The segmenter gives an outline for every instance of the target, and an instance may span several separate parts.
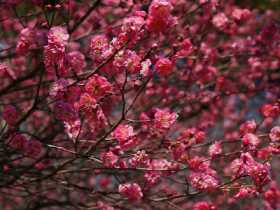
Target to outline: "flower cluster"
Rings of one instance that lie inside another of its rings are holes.
[[[12,124],[13,123],[18,119],[19,115],[15,107],[11,106],[8,106],[3,110],[2,115],[3,119],[8,123]]]
[[[241,157],[240,159],[236,159],[232,162],[230,167],[235,174],[237,176],[241,176],[246,170],[246,172],[254,181],[256,185],[261,187],[262,186],[266,185],[270,180],[269,173],[270,168],[270,164],[268,162],[264,164],[260,164],[260,163],[254,161],[252,157],[249,153],[242,153]]]
[[[131,201],[135,201],[140,200],[143,196],[142,190],[141,189],[139,185],[135,183],[131,184],[127,183],[123,184],[120,184],[119,187],[119,192],[124,195]]]
[[[9,145],[14,148],[17,149],[23,149],[28,156],[32,157],[36,157],[41,153],[42,145],[40,141],[34,140],[30,140],[26,141],[26,137],[24,135],[17,133],[15,134],[11,134],[8,139]]]
[[[107,95],[107,92],[111,89],[111,85],[107,80],[106,78],[102,76],[94,75],[94,76],[89,78],[89,80],[86,84],[85,88],[88,94],[89,94],[93,97],[101,97]]]
[[[222,151],[221,144],[222,143],[217,141],[209,147],[209,153],[211,157],[217,157]]]
[[[280,140],[280,126],[275,126],[277,127],[272,128],[270,132],[270,135],[269,135],[272,141],[275,142],[279,142]]]
[[[242,134],[251,133],[253,133],[254,132],[256,128],[256,124],[254,120],[253,119],[248,121],[247,121],[240,126],[240,130]]]
[[[117,166],[118,156],[113,153],[111,151],[106,153],[105,153],[102,158],[103,162],[103,163],[106,167],[111,168]]]
[[[159,59],[155,66],[155,69],[159,75],[163,76],[167,76],[172,73],[173,64],[169,59],[165,58],[160,58],[162,59]]]
[[[69,82],[63,78],[59,79],[55,79],[55,81],[54,82],[50,84],[50,88],[49,90],[50,94],[52,97],[56,97],[58,95],[59,91],[66,91],[67,89],[67,85],[69,85]]]
[[[261,41],[269,47],[270,47],[274,46],[277,42],[278,38],[279,28],[275,22],[273,21],[264,26],[263,28],[260,35],[261,35]]]
[[[217,187],[219,183],[219,182],[216,178],[209,174],[203,173],[201,173],[197,172],[199,173],[194,173],[190,176],[191,182],[192,187],[197,190],[209,193],[213,193],[217,191]]]
[[[222,30],[225,28],[228,22],[228,19],[224,13],[220,13],[216,14],[213,18],[213,22],[212,20],[214,26],[219,29]]]
[[[68,53],[64,61],[65,69],[68,70],[72,69],[75,73],[81,73],[82,71],[83,66],[85,62],[85,58],[83,54],[82,53],[78,51],[73,51],[75,52]]]
[[[238,21],[246,21],[250,18],[251,14],[250,10],[246,9],[235,9],[232,14],[235,20]]]
[[[199,202],[195,203],[194,208],[193,210],[217,210],[218,208],[210,201],[201,201],[203,202]]]
[[[171,31],[172,27],[178,23],[177,19],[170,14],[170,12],[173,8],[172,4],[170,0],[153,0],[149,8],[149,14],[147,19],[146,20],[145,25],[148,31],[154,32],[156,34],[167,34]]]
[[[248,162],[246,170],[247,174],[254,180],[254,182],[256,185],[261,187],[266,185],[270,180],[269,171],[270,173],[270,165],[267,161],[265,164],[261,164],[254,161],[249,161],[251,162]]]
[[[36,37],[36,35],[33,29],[27,28],[23,29],[22,28],[20,35],[20,40],[17,45],[16,49],[17,53],[21,56],[25,56],[28,52],[29,48],[31,44],[35,43]]]
[[[28,141],[27,141],[24,147],[25,152],[28,156],[32,157],[36,157],[41,153],[42,145],[40,141],[34,140],[30,140]]]
[[[236,176],[240,176],[244,174],[242,173],[244,173],[246,169],[246,165],[244,164],[243,160],[242,160],[238,158],[234,160],[231,164],[231,166],[230,166],[233,172]]]
[[[161,176],[161,175],[168,176],[175,173],[176,172],[171,170],[178,167],[176,164],[172,165],[172,163],[163,158],[159,158],[161,159],[153,160],[152,162],[149,166],[148,168],[151,169],[163,169],[161,170],[148,170],[146,171],[144,176],[146,180],[149,185],[153,185],[156,184],[159,180]]]
[[[133,127],[128,125],[124,126],[123,125],[119,125],[112,133],[112,136],[116,138],[120,143],[121,146],[125,148],[131,147],[132,146],[134,142],[133,143],[133,138],[132,138],[134,135],[133,131]]]
[[[64,76],[66,74],[66,70],[64,66],[63,65],[63,59],[65,56],[65,47],[69,38],[69,35],[65,29],[59,26],[55,26],[50,29],[48,35],[47,33],[48,41],[48,45],[44,45],[44,63],[46,67],[46,70],[52,75],[60,76]]]
[[[67,103],[62,102],[64,101],[59,101],[54,104],[53,110],[55,114],[56,119],[58,120],[62,120],[68,122],[74,121],[78,118],[79,114],[77,108],[71,104]]]
[[[136,167],[140,165],[147,165],[149,164],[148,160],[149,162],[149,157],[146,153],[145,150],[141,150],[143,151],[137,151],[137,153],[133,155],[133,156],[129,161],[129,162],[132,167]]]
[[[175,121],[175,119],[179,116],[175,113],[170,114],[168,111],[163,111],[159,109],[156,109],[155,118],[155,119],[154,123],[157,128],[165,130],[170,128],[170,127]]]
[[[18,149],[24,149],[25,147],[26,141],[26,137],[20,134],[15,134],[17,135],[10,135],[8,141],[11,147]]]
[[[131,16],[133,17],[125,18],[123,21],[123,23],[122,30],[124,34],[123,35],[127,38],[131,39],[135,39],[137,36],[137,35],[141,28],[144,24],[144,19],[142,17],[136,16]]]
[[[193,46],[190,39],[185,39],[182,43],[182,49],[186,51],[187,51],[193,48]]]
[[[260,141],[258,137],[255,135],[251,133],[248,133],[244,135],[242,139],[242,143],[245,147],[249,145],[253,148],[258,145]]]

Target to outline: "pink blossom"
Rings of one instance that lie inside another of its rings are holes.
[[[141,189],[139,185],[135,183],[131,184],[127,183],[123,184],[120,184],[119,187],[119,191],[120,193],[125,195],[130,201],[135,201],[140,200],[143,196],[142,190]]]
[[[156,34],[161,34],[165,35],[169,33],[171,31],[172,27],[178,23],[177,19],[170,15],[165,19],[158,19],[153,16],[149,15],[146,21],[145,25],[147,30],[155,33]]]
[[[271,200],[276,196],[273,190],[269,190],[263,195],[263,199],[267,201]]]
[[[182,49],[186,51],[187,51],[193,48],[193,46],[190,40],[191,39],[185,39],[182,43]]]
[[[77,138],[78,135],[80,131],[80,125],[81,123],[79,118],[78,117],[75,121],[65,122],[64,122],[66,129],[67,135],[68,133],[69,138],[74,139],[72,138]]]
[[[233,197],[239,199],[248,195],[250,195],[251,191],[251,190],[246,187],[242,186],[241,185],[241,189],[240,187],[238,191]]]
[[[70,86],[72,87],[68,87],[66,91],[62,92],[59,92],[58,95],[59,98],[62,99],[67,102],[71,103],[75,101],[80,95],[80,87],[78,86]],[[71,84],[70,82],[69,84]]]
[[[280,104],[279,103],[275,103],[272,107],[272,116],[279,116],[280,114]]]
[[[218,28],[219,29],[223,29],[225,28],[228,21],[228,19],[224,13],[219,13],[214,16],[212,21],[214,26]]]
[[[173,8],[172,4],[171,4],[170,0],[153,0],[150,7],[149,8],[149,15],[150,15],[160,20],[163,19],[168,18],[166,17],[170,16],[170,12]]]
[[[243,21],[247,21],[251,16],[251,14],[250,10],[247,9],[243,9],[242,12],[241,20]]]
[[[17,119],[18,119],[19,115],[15,107],[8,105],[10,106],[8,106],[3,110],[2,115],[3,119],[10,124],[14,123]]]
[[[253,161],[253,159],[251,155],[247,152],[246,153],[242,153],[240,159],[244,161],[243,162],[247,164],[248,163]]]
[[[39,155],[41,153],[42,145],[40,141],[34,140],[30,140],[26,142],[24,149],[26,154],[31,157],[35,157]]]
[[[130,57],[127,58],[127,61],[124,62],[124,65],[126,69],[129,73],[134,74],[138,73],[142,68],[142,66],[140,62],[141,62],[141,57],[137,56],[136,52],[133,51],[130,56]]]
[[[217,187],[219,183],[218,182],[215,178],[210,175],[203,173],[193,173],[190,177],[192,187],[197,190],[209,193],[212,193],[217,191]]]
[[[132,39],[136,38],[137,34],[140,30],[144,23],[144,19],[142,17],[132,16],[133,17],[125,18],[123,20],[123,24],[122,28],[121,28],[124,33],[124,36],[130,39]]]
[[[106,167],[111,168],[115,167],[117,165],[118,157],[118,156],[113,153],[111,151],[106,153],[105,153],[102,158],[103,162],[103,163]]]
[[[146,171],[144,176],[146,181],[147,181],[148,185],[152,185],[156,184],[159,180],[161,176],[161,175],[160,171]]]
[[[207,14],[208,16],[212,15],[216,12],[217,8],[219,5],[217,1],[218,0],[201,0],[201,2],[204,2],[199,4],[206,4],[203,6],[203,10],[206,16]]]
[[[20,134],[15,134],[17,135],[10,135],[8,141],[11,147],[18,149],[24,149],[26,141],[26,140],[25,136],[24,136]]]
[[[170,170],[174,168],[174,166],[172,166],[171,162],[170,162],[163,158],[161,158],[159,159],[153,160],[151,164],[150,164],[148,168],[151,169],[163,169],[165,170],[157,171],[152,171],[148,170],[146,171],[144,176],[146,180],[149,185],[153,185],[157,183],[159,180],[161,176],[161,175],[168,176],[176,172],[174,171]]]
[[[261,41],[265,44],[270,46],[274,46],[276,44],[278,37],[279,28],[275,22],[276,21],[273,21],[264,26],[262,30],[260,36],[261,34]]]
[[[64,121],[69,122],[74,121],[78,118],[79,114],[77,108],[71,104],[67,103],[65,103],[61,111],[61,119]]]
[[[253,119],[248,121],[247,121],[240,126],[240,130],[242,133],[243,134],[248,133],[252,133],[254,132],[256,128],[256,124],[254,120]]]
[[[270,132],[270,136],[269,134],[271,140],[274,142],[279,142],[280,140],[280,126],[275,126],[277,127],[272,128]]]
[[[120,167],[123,168],[128,168],[125,160],[121,159],[120,162]]]
[[[60,11],[61,9],[61,5],[57,4],[56,6],[55,4],[55,9],[56,11]]]
[[[151,59],[148,59],[144,61],[141,64],[142,70],[141,68],[140,73],[141,74],[143,78],[150,78],[154,77],[154,73],[150,67],[152,64],[150,60]]]
[[[93,37],[91,41],[91,46],[92,50],[107,50],[109,46],[109,45],[105,36],[103,35],[97,35]]]
[[[24,42],[20,41],[20,43],[19,41],[16,47],[16,52],[17,52],[19,56],[24,56],[28,54],[29,47],[30,45]]]
[[[64,121],[68,122],[75,121],[78,117],[79,116],[76,106],[75,108],[72,104],[66,103],[62,102],[64,101],[59,101],[54,104],[53,112],[54,111],[56,119],[58,120],[62,119]]]
[[[119,193],[123,194],[127,194],[127,191],[131,185],[132,184],[126,183],[124,184],[120,184],[119,187]]]
[[[112,133],[112,136],[116,137],[118,141],[125,141],[129,139],[133,134],[133,127],[128,125],[124,126],[123,125],[119,125]]]
[[[36,37],[35,33],[32,29],[28,28],[24,28],[26,29],[22,29],[20,35],[21,42],[22,42],[29,45],[35,42],[36,41]]]
[[[209,164],[207,163],[210,161],[206,162],[202,162],[202,159],[197,156],[195,156],[195,157],[191,159],[188,163],[189,165],[189,169],[194,172],[200,172],[205,171],[205,169],[209,168]]]
[[[66,59],[65,59],[67,66],[68,69],[73,69],[74,72],[78,73],[82,72],[83,64],[84,66],[85,59],[84,55],[78,51],[74,51],[74,52],[69,53],[66,55]]]
[[[153,161],[152,163],[154,168],[163,169],[167,169],[165,170],[160,171],[161,174],[165,176],[169,176],[175,173],[175,171],[172,171],[170,170],[176,167],[176,165],[171,165],[173,164],[164,158],[161,158],[156,161]]]
[[[202,131],[200,131],[196,134],[195,139],[195,143],[198,144],[203,143],[205,139],[205,133]]]
[[[129,161],[129,162],[132,167],[136,167],[140,165],[146,165],[148,163],[149,157],[146,153],[145,150],[141,150],[143,151],[137,151],[137,153],[133,155],[133,156]]]
[[[215,143],[210,146],[209,149],[209,153],[211,157],[216,157],[222,152],[221,143],[222,142],[215,141]]]
[[[48,34],[48,40],[49,44],[53,44],[57,46],[66,46],[67,42],[69,38],[69,35],[65,29],[59,26],[55,26],[51,28]]]
[[[108,125],[106,117],[103,112],[103,111],[99,105],[98,105],[88,111],[87,114],[88,116],[91,120],[96,130],[97,129],[101,129],[105,127],[107,125]]]
[[[90,108],[97,102],[95,98],[91,97],[88,93],[83,93],[80,98],[81,99],[79,101],[80,105],[81,110],[82,108],[83,110],[85,112],[92,110]],[[84,108],[85,108],[87,109],[83,109]],[[87,108],[85,107],[89,107]]]
[[[232,14],[235,20],[237,21],[241,21],[242,17],[242,9],[235,9]]]
[[[201,201],[203,202],[199,202],[195,203],[194,208],[193,210],[217,210],[218,208],[214,205],[210,202],[212,201]]]
[[[44,46],[44,56],[45,54],[44,61],[45,65],[48,65],[53,64],[53,69],[54,67],[54,62],[57,62],[61,60],[65,57],[65,51],[64,47],[62,48],[57,48],[51,45],[46,45],[48,46]]]
[[[232,51],[234,55],[234,56],[238,56],[242,55],[242,54],[244,50],[244,49],[243,45],[238,42],[234,42],[231,47]]]
[[[250,162],[247,165],[246,171],[249,176],[254,179],[254,183],[260,187],[266,185],[270,180],[269,174],[270,170],[270,165],[267,161],[264,165],[256,162],[254,161]]]
[[[136,11],[135,10],[134,15],[138,17],[146,18],[147,13],[144,11]]]
[[[89,80],[86,84],[85,88],[86,90],[91,96],[96,97],[100,97],[105,96],[110,89],[111,89],[111,85],[107,80],[105,77],[96,75],[94,76],[89,78]]]
[[[159,109],[156,109],[155,118],[155,119],[154,123],[157,128],[165,130],[170,128],[170,127],[175,121],[175,119],[179,116],[175,113],[170,114],[168,111],[163,111]]]
[[[0,63],[0,77],[4,77],[4,76],[7,71],[8,66],[7,65],[5,62],[1,62],[3,63]]]
[[[230,168],[231,168],[233,172],[236,176],[240,176],[243,175],[244,171],[246,170],[246,166],[243,162],[243,160],[239,159],[235,159],[231,164]]]
[[[168,76],[172,71],[173,65],[171,61],[169,59],[165,58],[162,58],[156,63],[155,68],[155,69],[158,73],[160,75]]]
[[[259,139],[256,135],[249,133],[248,133],[244,135],[242,139],[242,142],[244,146],[249,145],[253,146],[257,146],[259,143]]]
[[[154,54],[156,55],[151,55],[150,58],[151,64],[154,65],[156,64],[159,59],[160,59],[158,55]]]
[[[55,81],[54,82],[50,84],[50,89],[49,91],[51,96],[53,97],[57,96],[59,91],[65,91],[67,90],[67,86],[69,83],[63,78],[59,79],[55,79]]]
[[[116,73],[121,74],[123,73],[125,69],[125,65],[128,64],[128,59],[130,59],[132,55],[132,52],[129,50],[122,50],[118,52],[115,56],[113,62],[113,66],[115,67],[116,71]]]

